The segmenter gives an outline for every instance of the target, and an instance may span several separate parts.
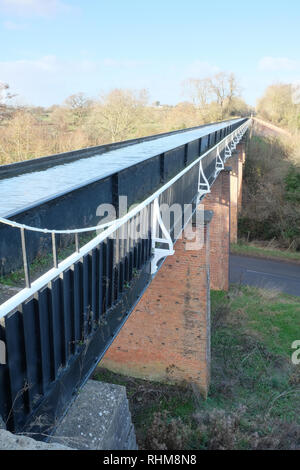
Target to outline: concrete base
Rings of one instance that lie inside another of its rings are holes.
[[[0,417],[0,430],[5,430],[6,428],[6,426],[1,416]]]
[[[71,450],[71,449],[62,445],[56,443],[52,444],[48,444],[43,442],[37,441],[29,437],[18,435],[13,434],[5,430],[0,430],[0,450],[61,450]]]
[[[80,450],[137,450],[137,447],[134,428],[131,419],[125,387],[112,384],[102,383],[97,381],[89,380],[81,391],[65,417],[57,428],[55,433],[49,442],[56,442]]]

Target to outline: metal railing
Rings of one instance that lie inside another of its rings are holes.
[[[184,205],[193,203],[195,207],[210,190],[211,185],[247,130],[249,125],[248,120],[200,156],[142,202],[117,219],[104,224],[86,228],[67,230],[55,230],[43,229],[0,218],[0,222],[20,231],[26,287],[0,306],[0,340],[6,344],[7,364],[0,366],[0,412],[4,417],[10,430],[19,431],[25,429],[29,432],[48,433],[73,397],[74,391],[83,384],[122,326],[144,290],[157,270],[159,261],[174,252],[175,237],[172,229],[168,231],[161,216],[160,207],[163,203]],[[30,231],[51,235],[53,267],[32,283],[27,253],[26,234]],[[74,236],[75,248],[73,254],[58,262],[57,236],[61,234]],[[96,232],[94,238],[83,246],[79,246],[79,233]],[[44,418],[37,423],[37,416]]]

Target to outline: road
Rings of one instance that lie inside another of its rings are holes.
[[[300,264],[250,257],[234,255],[230,255],[230,283],[240,283],[268,289],[274,288],[291,295],[295,295],[300,297]]]

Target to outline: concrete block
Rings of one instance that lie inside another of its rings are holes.
[[[56,442],[74,448],[82,450],[137,450],[135,434],[131,419],[125,387],[91,380],[90,379],[80,392],[64,418],[56,429],[55,434],[51,437],[50,442]]]
[[[6,426],[0,414],[0,430],[5,430],[6,428]]]
[[[50,444],[44,443],[31,438],[26,436],[18,435],[13,434],[6,430],[0,429],[0,450],[72,450],[65,446],[56,443]]]

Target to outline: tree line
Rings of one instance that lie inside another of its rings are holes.
[[[264,119],[274,124],[288,129],[293,132],[298,132],[300,129],[300,86],[283,83],[277,83],[268,87],[262,97],[258,102],[257,107],[257,113]]]
[[[268,87],[262,97],[258,102],[256,110],[260,117],[282,128],[288,129],[291,137],[269,137],[265,135],[261,135],[259,131],[254,128],[253,138],[248,142],[247,157],[244,170],[243,199],[243,209],[239,219],[239,237],[251,241],[259,241],[263,244],[290,250],[300,251],[300,137],[299,133],[300,127],[300,88],[290,84],[276,83]]]

